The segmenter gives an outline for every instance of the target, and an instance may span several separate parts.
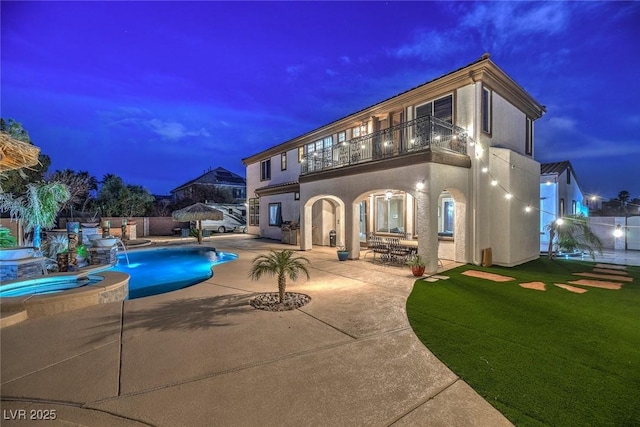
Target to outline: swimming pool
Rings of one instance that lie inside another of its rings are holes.
[[[236,260],[238,256],[232,253],[218,251],[210,247],[184,247],[182,248],[162,248],[135,250],[126,254],[118,252],[118,264],[106,271],[120,271],[130,275],[129,288],[129,299],[139,298],[164,293],[194,285],[213,276],[212,266]]]

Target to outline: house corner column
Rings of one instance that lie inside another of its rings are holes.
[[[360,239],[359,228],[360,208],[359,204],[353,203],[351,205],[346,207],[346,220],[345,224],[346,228],[346,241],[345,243],[349,252],[348,259],[359,259],[360,251]]]
[[[424,258],[426,265],[426,272],[430,274],[436,273],[438,268],[438,248],[437,199],[438,195],[435,196],[435,201],[428,181],[424,189],[416,193],[417,213],[418,251],[419,254]]]
[[[302,214],[301,216],[302,220],[300,226],[300,249],[303,251],[312,250],[312,205],[307,206],[305,203],[302,207]]]

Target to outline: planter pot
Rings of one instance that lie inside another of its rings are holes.
[[[348,251],[337,251],[337,253],[339,261],[346,261],[348,258]]]
[[[413,275],[417,277],[421,277],[424,273],[425,270],[425,266],[412,266],[411,268]]]
[[[78,234],[80,226],[80,223],[78,222],[67,222],[66,227],[68,235],[69,234],[74,233],[74,234]]]

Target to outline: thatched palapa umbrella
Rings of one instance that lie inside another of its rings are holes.
[[[40,150],[38,147],[11,137],[7,134],[0,132],[0,172],[34,166],[38,164],[38,157]]]
[[[197,203],[171,213],[173,218],[175,221],[198,221],[198,243],[202,244],[202,220],[222,220],[224,216],[223,212],[207,205],[203,203]]]

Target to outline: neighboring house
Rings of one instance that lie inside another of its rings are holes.
[[[200,176],[171,190],[172,197],[174,201],[185,198],[193,198],[199,195],[203,195],[201,202],[205,202],[207,194],[213,194],[215,191],[228,194],[231,199],[227,202],[242,203],[246,202],[246,179],[221,167],[214,169],[210,169]]]
[[[541,164],[540,179],[540,247],[543,252],[548,250],[549,238],[549,233],[544,229],[548,224],[558,218],[569,215],[580,214],[588,216],[589,209],[585,202],[584,194],[580,188],[574,169],[569,161],[558,162]]]
[[[280,240],[282,222],[292,221],[300,224],[300,249],[311,250],[314,245],[328,245],[330,230],[336,230],[338,243],[347,246],[350,259],[358,259],[371,234],[418,239],[418,252],[427,259],[427,271],[436,271],[439,257],[466,263],[481,264],[483,248],[492,248],[494,264],[513,266],[539,257],[538,216],[530,208],[538,203],[540,166],[534,159],[533,123],[546,109],[491,61],[487,54],[475,62],[295,138],[246,158],[249,217],[249,233]]]

